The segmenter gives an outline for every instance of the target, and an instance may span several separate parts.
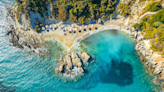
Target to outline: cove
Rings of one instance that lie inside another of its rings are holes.
[[[59,54],[64,53],[62,48],[60,48],[60,43],[56,44],[51,40],[47,43],[51,44],[51,53],[55,57],[53,58],[44,57],[44,61],[37,57],[32,53],[27,53],[29,52],[19,50],[9,46],[9,43],[5,43],[4,36],[2,36],[1,44],[1,48],[0,56],[4,58],[0,58],[0,74],[1,76],[0,81],[1,85],[6,85],[1,87],[0,91],[5,92],[5,90],[12,90],[12,92],[52,92],[92,92],[148,92],[152,92],[150,88],[158,88],[151,82],[152,78],[145,73],[143,65],[141,64],[138,56],[134,48],[135,44],[132,38],[129,37],[124,33],[120,31],[109,30],[105,30],[98,33],[94,34],[80,42],[81,47],[76,46],[71,50],[76,52],[81,51],[86,51],[92,57],[89,62],[89,64],[86,63],[84,69],[85,69],[85,73],[83,76],[79,77],[77,82],[74,82],[74,80],[68,80],[68,78],[66,83],[63,81],[67,80],[59,75],[56,75],[54,71],[57,59],[54,54]]]

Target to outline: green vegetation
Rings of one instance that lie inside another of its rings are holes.
[[[134,26],[134,27],[138,29],[142,29],[144,34],[144,38],[147,39],[151,39],[151,43],[152,43],[151,49],[153,49],[155,51],[159,51],[163,53],[164,55],[164,9],[161,10],[161,11],[156,14],[152,16],[145,16],[142,20],[142,22],[138,24],[137,22]]]
[[[121,13],[120,14],[124,16],[124,17],[130,15],[131,10],[130,7],[131,6],[135,3],[136,0],[132,0],[130,1],[126,2],[128,3],[120,3],[117,8],[117,11]]]
[[[113,13],[115,8],[114,7],[116,6],[117,0],[56,0],[56,3],[52,3],[53,0],[27,0],[19,1],[21,0],[16,0],[18,3],[18,10],[21,14],[22,13],[24,12],[28,17],[29,15],[29,11],[38,12],[43,16],[44,13],[45,15],[45,11],[47,11],[48,10],[46,6],[49,4],[50,4],[51,17],[55,17],[57,19],[61,19],[59,20],[65,21],[69,19],[73,21],[73,22],[77,22],[84,23],[91,20],[96,19],[99,17],[104,18],[106,18],[110,16],[108,15]],[[47,12],[46,13],[46,15],[48,15]]]
[[[28,19],[29,15],[29,12],[32,11],[36,13],[37,12],[41,13],[42,17],[44,13],[47,9],[46,5],[49,5],[47,4],[51,2],[54,0],[17,0],[15,1],[19,4],[17,4],[18,6],[18,10],[19,14],[24,13],[25,13]]]
[[[156,11],[160,9],[161,7],[161,6],[160,2],[153,2],[153,3],[146,6],[144,10],[147,11]]]
[[[84,23],[93,19],[97,19],[99,15],[102,18],[107,18],[109,14],[113,13],[115,5],[116,5],[117,1],[118,0],[56,0],[56,2],[53,6],[53,8],[57,11],[53,11],[56,13],[53,14],[55,18],[59,19],[63,21],[65,21],[69,19],[73,21],[73,22],[77,22],[79,21],[80,23]]]

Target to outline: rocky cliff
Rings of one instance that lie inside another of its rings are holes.
[[[153,80],[152,80],[154,84],[162,86],[161,87],[163,92],[164,90],[164,74],[163,76],[164,72],[164,60],[163,56],[159,53],[157,52],[153,52],[155,51],[151,50],[151,44],[150,42],[152,41],[144,39],[143,38],[143,37],[141,33],[141,32],[134,31],[131,33],[131,37],[132,35],[136,41],[136,45],[135,48],[137,52],[137,53],[140,57],[140,59],[144,65],[147,69],[145,70],[147,74],[148,72],[148,74],[153,77],[157,77],[157,79]]]

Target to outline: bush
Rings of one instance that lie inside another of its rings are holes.
[[[154,22],[159,21],[163,23],[164,23],[164,9],[161,10],[161,11],[154,15],[153,16],[149,22],[151,24],[151,26]]]
[[[137,23],[136,22],[133,26],[134,28],[139,29],[140,27],[141,26]]]
[[[147,6],[146,6],[145,10],[148,11],[156,11],[160,9],[161,8],[161,4],[157,2],[155,2],[151,4]]]
[[[153,27],[157,28],[161,25],[163,24],[159,21],[158,21],[153,23]]]
[[[137,29],[141,29],[141,28],[146,26],[146,23],[144,22],[140,22],[142,23],[137,23],[132,26]]]
[[[35,29],[36,32],[39,30]]]

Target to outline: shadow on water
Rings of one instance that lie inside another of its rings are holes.
[[[113,60],[112,63],[111,69],[108,74],[100,77],[101,82],[104,83],[110,83],[115,84],[122,87],[125,86],[129,85],[133,83],[133,69],[131,65],[125,62],[121,62],[121,63],[117,65],[116,62],[115,64]]]
[[[109,72],[105,74],[104,72],[98,73],[97,72],[90,75],[92,76],[89,76],[88,81],[84,82],[86,83],[77,89],[83,90],[86,89],[84,90],[89,90],[96,87],[98,83],[104,83],[115,84],[121,87],[128,86],[126,85],[131,85],[133,82],[133,69],[131,65],[125,62],[120,62],[119,64],[117,63],[113,60],[112,61],[111,60],[112,64]],[[108,64],[107,66],[109,66]]]

